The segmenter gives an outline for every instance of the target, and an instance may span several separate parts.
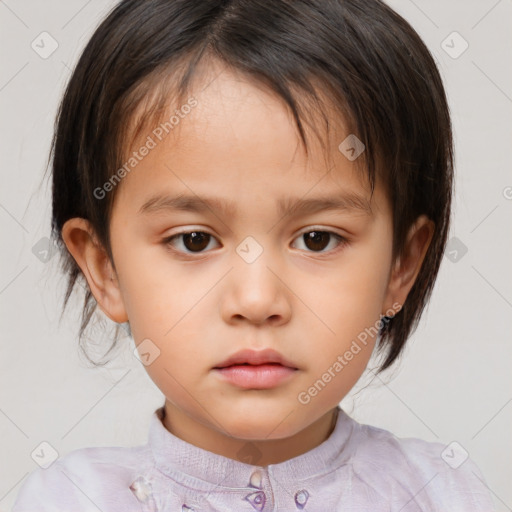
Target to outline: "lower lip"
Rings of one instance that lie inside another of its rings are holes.
[[[228,367],[215,369],[225,380],[235,385],[245,389],[266,389],[274,387],[291,377],[295,373],[296,369],[283,366],[279,364],[264,364],[260,365],[235,365]]]

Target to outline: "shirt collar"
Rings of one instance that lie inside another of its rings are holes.
[[[167,476],[179,481],[191,483],[193,481],[204,484],[234,488],[239,487],[244,488],[248,486],[258,487],[262,484],[253,480],[273,479],[283,484],[304,482],[330,472],[347,462],[352,450],[349,440],[356,423],[338,406],[338,417],[334,428],[329,437],[316,447],[298,456],[283,462],[262,467],[255,464],[246,463],[216,454],[189,443],[179,438],[166,429],[162,422],[164,415],[164,406],[154,412],[151,419],[148,441],[157,468]],[[248,444],[248,456],[250,457],[250,444]]]

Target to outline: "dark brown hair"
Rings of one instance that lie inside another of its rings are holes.
[[[63,310],[82,273],[61,239],[62,225],[73,216],[88,219],[113,263],[109,234],[109,221],[116,187],[103,199],[93,192],[107,182],[122,163],[128,147],[146,126],[159,121],[170,102],[178,107],[196,79],[203,64],[215,59],[277,94],[291,110],[307,153],[307,137],[302,123],[319,111],[328,125],[333,115],[340,115],[367,148],[361,157],[373,192],[376,179],[382,179],[393,209],[393,258],[401,255],[409,228],[422,213],[435,223],[435,232],[419,274],[401,311],[383,323],[378,350],[386,354],[381,370],[390,366],[401,352],[408,337],[414,331],[436,280],[449,229],[453,174],[452,132],[448,106],[439,72],[426,46],[408,23],[380,0],[122,0],[94,32],[73,72],[59,108],[52,147],[53,197],[52,236],[61,251],[63,269],[69,275]],[[82,314],[80,340],[97,305],[94,298],[87,287]],[[318,91],[335,106],[335,111],[321,99]]]

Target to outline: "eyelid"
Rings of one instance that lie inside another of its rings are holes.
[[[337,235],[343,238],[345,238],[345,236],[335,230],[335,228],[328,227],[319,225],[312,225],[305,228],[298,232],[294,237],[295,238],[309,232],[316,231],[321,232],[325,232]]]
[[[204,251],[196,253],[190,252],[186,252],[175,249],[171,245],[172,240],[181,236],[193,233],[200,233],[208,235],[213,239],[214,239],[220,244],[216,236],[211,233],[203,228],[189,228],[182,231],[180,231],[164,237],[162,241],[167,248],[175,253],[182,255],[190,256],[194,256],[198,257],[206,254],[211,251]]]

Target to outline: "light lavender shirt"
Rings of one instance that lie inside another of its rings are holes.
[[[258,453],[249,442],[239,455],[246,463],[215,454],[185,442],[168,431],[162,423],[163,408],[158,408],[152,416],[147,445],[132,448],[102,447],[78,449],[57,460],[49,468],[34,470],[23,484],[12,512],[99,512],[211,512],[297,511],[316,512],[474,512],[491,512],[495,509],[480,471],[457,445],[446,446],[411,438],[398,438],[384,430],[356,422],[340,409],[334,430],[325,441],[310,451],[284,462],[263,467],[257,465]]]

